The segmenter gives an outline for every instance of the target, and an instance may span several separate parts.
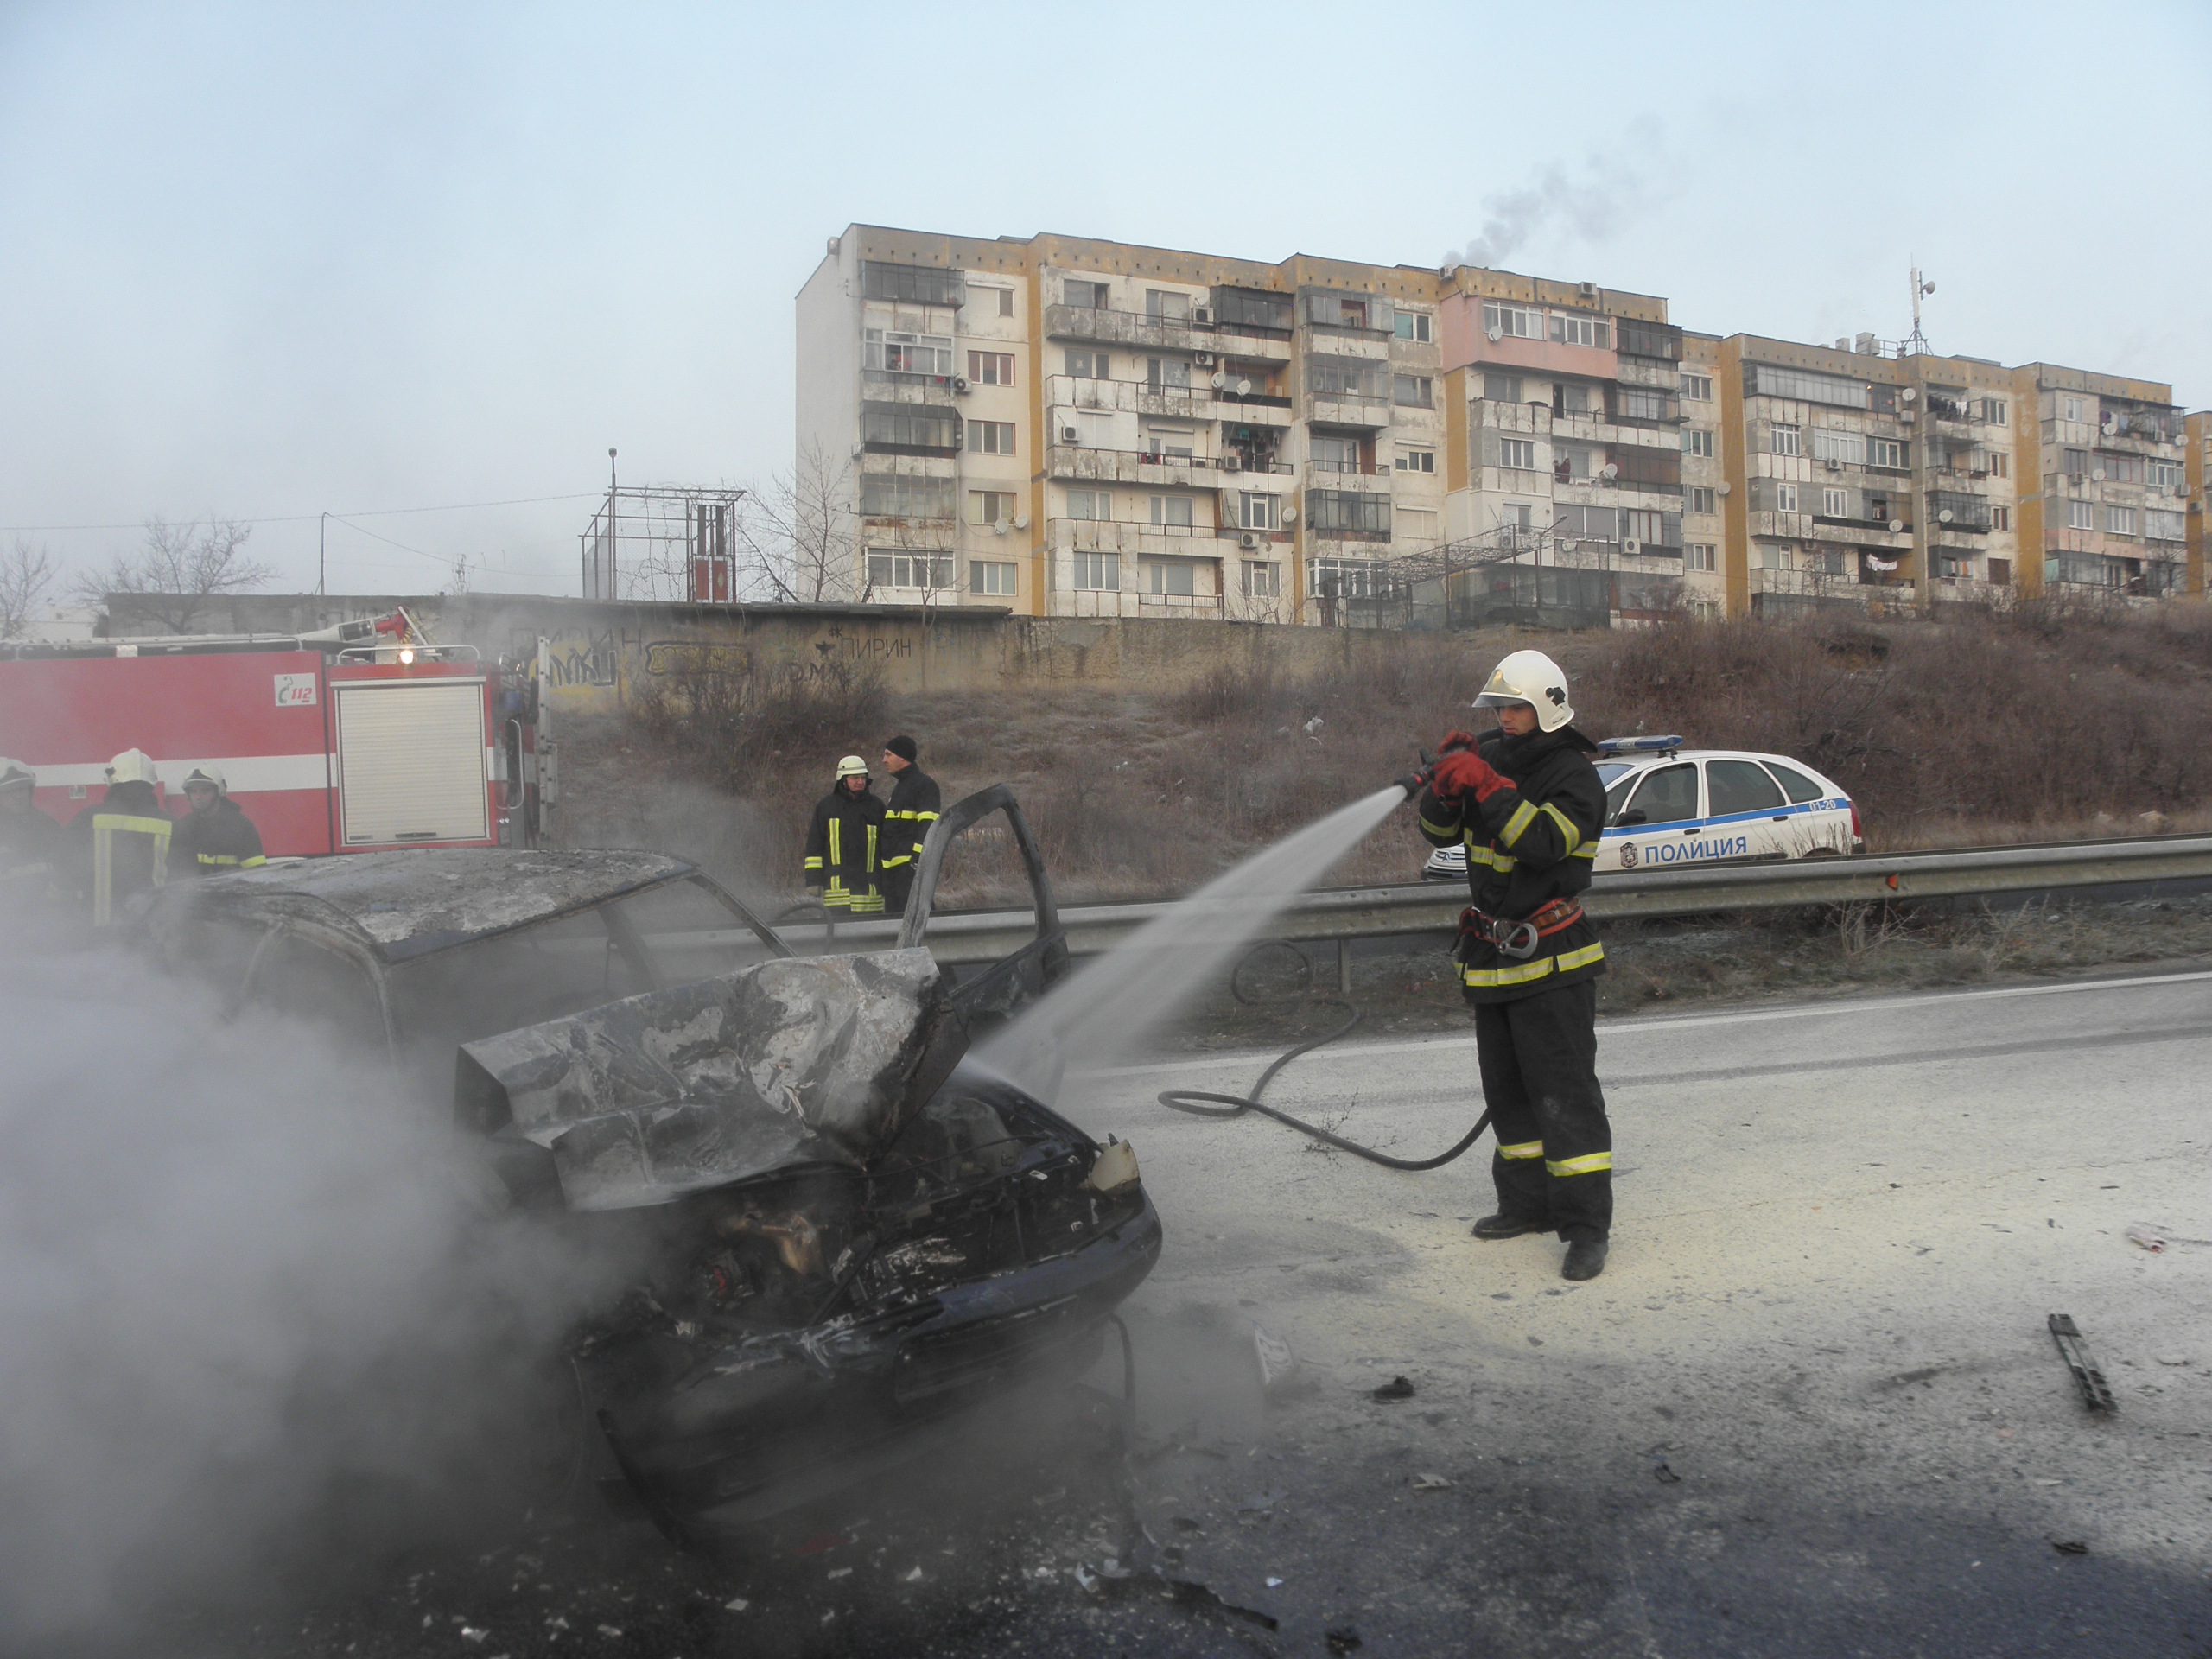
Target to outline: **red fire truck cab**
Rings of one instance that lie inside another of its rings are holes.
[[[536,845],[552,791],[550,736],[540,756],[537,664],[505,666],[480,662],[474,647],[429,645],[404,616],[347,623],[321,633],[282,638],[148,638],[0,648],[0,752],[36,772],[36,804],[64,823],[100,794],[111,757],[134,747],[154,757],[163,791],[176,796],[189,769],[213,762],[273,857],[420,846]]]

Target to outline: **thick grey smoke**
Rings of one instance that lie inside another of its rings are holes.
[[[1497,267],[1541,235],[1568,238],[1592,245],[1606,241],[1671,194],[1665,131],[1656,119],[1636,123],[1609,154],[1588,156],[1578,171],[1557,162],[1545,164],[1524,186],[1485,198],[1482,228],[1464,247],[1446,251],[1442,264]]]
[[[125,1623],[181,1596],[208,1599],[360,1555],[435,1514],[451,1520],[531,1420],[537,1370],[574,1309],[605,1293],[585,1255],[492,1205],[428,1103],[404,1100],[382,1070],[340,1064],[299,1028],[261,1018],[222,1024],[212,1000],[113,954],[0,967],[0,1644]]]

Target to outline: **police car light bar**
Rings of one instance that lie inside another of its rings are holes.
[[[1654,753],[1670,753],[1681,747],[1685,741],[1680,734],[1607,738],[1598,742],[1599,753],[1614,756]]]

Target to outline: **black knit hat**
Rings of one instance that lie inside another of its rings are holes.
[[[909,735],[900,734],[890,738],[884,746],[885,751],[909,763],[914,763],[918,758],[918,746],[914,739]]]

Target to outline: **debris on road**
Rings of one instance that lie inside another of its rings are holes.
[[[1287,1387],[1293,1379],[1297,1362],[1288,1344],[1268,1332],[1255,1322],[1253,1326],[1254,1345],[1264,1393],[1273,1395]]]
[[[1677,1472],[1673,1471],[1667,1461],[1661,1459],[1656,1465],[1654,1471],[1655,1477],[1661,1484],[1680,1484],[1682,1478]]]
[[[1363,1644],[1361,1637],[1354,1628],[1347,1625],[1328,1629],[1325,1634],[1325,1642],[1329,1652],[1335,1656],[1342,1656],[1360,1649]]]
[[[1377,1401],[1390,1402],[1414,1397],[1416,1391],[1414,1386],[1407,1376],[1399,1374],[1389,1382],[1380,1386],[1370,1391],[1370,1397]]]
[[[2157,1363],[2162,1365],[2177,1367],[2186,1366],[2191,1363],[2190,1357],[2185,1355],[2165,1355],[2157,1357]]]
[[[1238,1513],[1265,1513],[1269,1511],[1287,1495],[1284,1491],[1276,1490],[1249,1497],[1237,1506]]]
[[[749,1608],[749,1599],[741,1597],[732,1599],[725,1603],[724,1607],[728,1611],[742,1612]]]
[[[2063,1357],[2079,1385],[2088,1409],[2116,1414],[2118,1402],[2104,1374],[2069,1314],[2054,1313],[2048,1316],[2049,1327]]]
[[[1192,1611],[1222,1614],[1252,1623],[1270,1632],[1279,1629],[1279,1620],[1268,1613],[1231,1603],[1203,1582],[1171,1576],[1160,1567],[1141,1567],[1109,1558],[1095,1571],[1079,1565],[1076,1575],[1084,1589],[1095,1594],[1128,1593],[1139,1588],[1157,1588],[1163,1599]]]
[[[1409,1483],[1414,1491],[1433,1491],[1451,1488],[1454,1484],[1451,1479],[1437,1474],[1423,1472],[1416,1474]]]
[[[2140,1224],[2129,1225],[2125,1230],[2125,1237],[2145,1251],[2160,1254],[2167,1249],[2169,1241],[2160,1230]]]
[[[1271,1589],[1279,1588],[1286,1580],[1280,1575],[1268,1575],[1264,1581],[1266,1587]]]
[[[2052,1547],[2057,1553],[2071,1555],[2087,1555],[2089,1552],[2089,1547],[2084,1541],[2074,1540],[2051,1540]]]

